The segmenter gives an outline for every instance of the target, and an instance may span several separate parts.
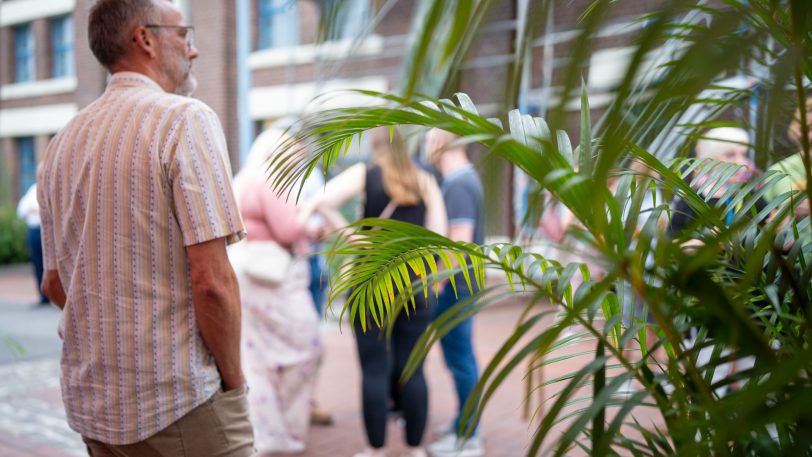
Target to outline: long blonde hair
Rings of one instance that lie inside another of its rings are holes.
[[[416,166],[409,156],[406,143],[402,135],[397,128],[393,130],[390,143],[390,130],[385,126],[371,131],[373,163],[381,167],[384,189],[388,196],[397,204],[406,206],[418,204],[422,199],[422,189],[420,185],[419,174],[423,172]]]

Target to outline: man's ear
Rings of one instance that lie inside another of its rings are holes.
[[[155,58],[157,56],[154,36],[144,27],[142,26],[135,29],[132,36],[132,41],[136,47],[146,54],[151,58]]]

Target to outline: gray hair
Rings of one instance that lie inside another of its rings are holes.
[[[750,143],[750,138],[748,132],[742,128],[732,127],[721,127],[708,130],[697,143],[696,148],[696,154],[697,158],[710,158],[719,159],[721,154],[733,147],[741,147],[748,148]]]
[[[136,24],[145,24],[153,22],[158,12],[154,0],[98,0],[91,9],[89,17],[88,30],[89,45],[94,55],[101,64],[109,70],[117,63],[119,59],[128,53],[129,38],[128,34]]]

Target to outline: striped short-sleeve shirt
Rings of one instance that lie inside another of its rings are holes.
[[[214,360],[204,344],[196,324],[186,246],[223,237],[232,243],[245,236],[244,226],[233,195],[225,140],[219,120],[211,109],[197,100],[166,93],[152,80],[138,73],[114,73],[101,97],[79,113],[50,143],[38,173],[38,197],[41,208],[45,268],[58,271],[68,299],[59,325],[62,338],[62,394],[70,426],[83,436],[111,444],[130,444],[157,433],[212,396],[222,384]]]

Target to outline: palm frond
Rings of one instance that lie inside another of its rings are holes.
[[[526,294],[527,302],[516,327],[486,366],[472,396],[466,402],[462,433],[471,433],[496,391],[516,369],[525,369],[527,410],[539,419],[527,455],[563,455],[576,448],[590,455],[809,455],[811,417],[803,406],[810,401],[812,310],[812,231],[809,217],[795,219],[795,209],[812,198],[812,190],[795,191],[767,200],[768,191],[784,176],[771,171],[746,183],[730,183],[740,167],[715,161],[686,158],[693,143],[709,128],[734,125],[752,130],[755,162],[762,167],[775,161],[776,131],[794,105],[803,108],[812,67],[812,4],[798,0],[705,2],[673,0],[646,17],[624,78],[613,91],[610,109],[593,124],[581,67],[599,30],[615,6],[612,0],[596,0],[581,17],[557,103],[544,119],[508,109],[505,118],[484,118],[467,94],[455,94],[455,101],[442,98],[493,1],[425,1],[413,29],[424,32],[409,48],[401,96],[357,91],[378,103],[374,106],[327,110],[308,116],[268,164],[275,191],[293,196],[298,183],[320,163],[327,169],[348,152],[365,131],[380,126],[409,125],[440,128],[461,136],[460,143],[477,143],[487,151],[487,158],[507,162],[528,175],[537,213],[546,209],[540,202],[559,201],[577,220],[566,234],[573,250],[589,261],[562,263],[509,243],[481,246],[453,242],[419,227],[386,220],[360,220],[340,235],[330,254],[344,262],[332,277],[331,298],[349,295],[343,311],[365,331],[368,325],[387,326],[414,308],[413,296],[436,296],[438,282],[459,273],[465,282],[451,285],[478,290],[435,321],[418,343],[407,370],[414,370],[431,347],[456,325],[514,293]],[[580,81],[581,127],[576,148],[561,125]],[[517,81],[531,38],[545,21],[535,20],[518,33],[512,81]],[[682,199],[693,214],[693,221],[680,230],[664,231],[675,214],[667,198]],[[578,359],[586,362],[568,374],[546,379],[542,370],[554,364]],[[731,121],[725,116],[748,100],[753,120]],[[651,424],[638,421],[640,408],[653,408],[659,416]],[[804,129],[801,150],[808,181],[810,144]],[[494,286],[485,282],[485,269],[501,274],[506,283]],[[750,72],[748,79],[717,80],[724,72]],[[754,359],[752,367],[729,372],[730,364]],[[618,389],[632,381],[641,390],[622,396]],[[294,146],[303,141],[312,144],[311,153],[300,152]],[[543,2],[532,17],[542,18],[551,3]],[[688,250],[682,244],[699,239],[701,246]],[[554,388],[536,408],[530,403]],[[564,335],[574,325],[576,335]]]

